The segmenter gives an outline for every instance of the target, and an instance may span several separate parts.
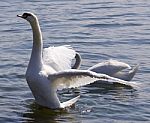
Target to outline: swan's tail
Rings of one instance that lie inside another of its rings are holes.
[[[118,72],[113,75],[113,77],[114,77],[127,81],[131,81],[134,76],[138,70],[139,66],[139,64],[138,64],[132,68],[129,72]]]
[[[133,69],[129,71],[129,75],[128,79],[130,79],[127,81],[130,81],[134,76],[138,70],[139,66],[139,64],[138,64],[132,68]]]
[[[64,108],[72,106],[80,97],[80,95],[76,97],[65,102],[61,103],[61,108]]]

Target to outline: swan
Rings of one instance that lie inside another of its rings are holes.
[[[41,30],[40,28],[38,19],[35,14],[34,14],[30,12],[26,12],[21,15],[17,15],[17,16],[26,20],[30,23],[32,29],[33,35],[33,42],[32,51],[29,63],[27,69],[25,77],[31,91],[37,103],[42,106],[53,109],[57,109],[69,107],[72,105],[79,99],[80,95],[76,97],[65,102],[61,103],[57,95],[57,90],[59,90],[67,88],[73,88],[83,86],[94,82],[98,80],[105,81],[111,84],[115,83],[119,83],[127,85],[129,85],[128,82],[103,74],[98,74],[89,70],[85,70],[71,69],[71,63],[72,59],[76,56],[76,52],[69,46],[65,46],[51,47],[43,49],[43,44]],[[73,67],[75,68],[80,65],[78,65],[78,64]]]
[[[112,77],[118,78],[126,81],[131,81],[134,76],[138,70],[139,66],[139,64],[138,64],[133,67],[130,66],[126,63],[111,59],[109,60],[108,60],[98,63],[95,65],[89,68],[88,70],[98,73],[101,73],[106,74]],[[73,67],[71,68],[74,69],[79,69],[79,68],[81,64],[82,59],[80,54],[78,53],[77,52],[75,57],[76,61]],[[128,71],[122,71],[124,70],[130,70]]]
[[[139,64],[138,64],[133,67],[131,67],[127,64],[126,63],[115,60],[111,60],[113,59],[109,60],[108,60],[97,64],[89,68],[88,70],[98,73],[101,73],[106,74],[113,77],[121,79],[127,81],[131,81],[134,76],[138,70],[139,66]],[[129,71],[124,71],[124,72],[122,71],[126,69],[129,69]]]

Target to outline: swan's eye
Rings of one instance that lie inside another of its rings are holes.
[[[29,16],[30,16],[32,15],[28,13],[24,13],[22,17],[25,19]]]

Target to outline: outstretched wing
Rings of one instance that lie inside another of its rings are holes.
[[[43,59],[45,64],[50,66],[57,71],[61,71],[63,70],[70,69],[71,67],[71,63],[72,59],[74,59],[76,53],[74,49],[73,51],[73,48],[68,45],[62,45],[64,46],[53,47],[45,48],[43,51]]]
[[[104,81],[110,83],[108,84],[118,83],[130,86],[131,83],[129,83],[125,81],[115,78],[109,76],[104,74],[98,74],[94,72],[86,70],[66,70],[68,71],[64,71],[49,75],[48,78],[53,85],[56,89],[71,88],[73,88],[83,86],[94,82],[98,80],[102,80],[98,82],[100,82]]]
[[[109,61],[102,62],[95,65],[89,68],[90,71],[93,71],[97,73],[103,73],[111,76],[112,75],[115,73],[116,73],[124,69],[129,68],[130,70],[131,67],[127,64],[126,63],[115,60],[107,60]]]

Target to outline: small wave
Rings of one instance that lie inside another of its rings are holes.
[[[134,23],[128,23],[122,24],[118,23],[115,23],[111,24],[88,24],[83,27],[87,27],[100,28],[114,28],[119,27],[132,26],[142,26],[142,24]]]

